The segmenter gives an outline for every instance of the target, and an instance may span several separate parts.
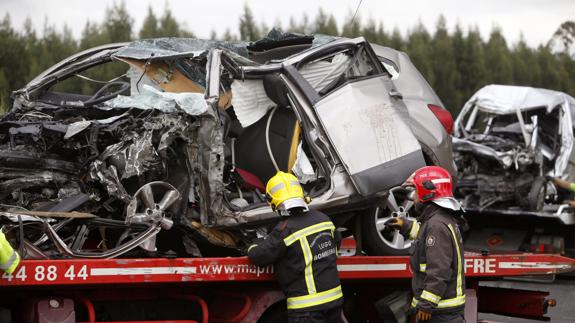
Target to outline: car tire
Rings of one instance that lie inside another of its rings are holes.
[[[363,246],[366,252],[370,255],[384,256],[387,255],[407,255],[412,241],[405,241],[397,230],[384,230],[383,223],[393,217],[402,215],[412,218],[410,213],[413,203],[409,197],[413,193],[402,188],[397,187],[390,190],[388,195],[384,201],[375,207],[368,210],[362,215],[362,228]]]
[[[531,188],[528,194],[528,198],[527,198],[529,210],[537,212],[542,211],[545,204],[545,199],[547,192],[547,180],[543,177],[537,177],[532,183]]]

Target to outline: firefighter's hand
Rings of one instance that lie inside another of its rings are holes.
[[[266,239],[260,238],[256,238],[258,239],[255,239],[246,244],[242,250],[241,250],[244,255],[248,255],[250,249],[253,248],[264,241]]]
[[[399,217],[393,217],[385,222],[384,225],[385,225],[385,229],[390,229],[399,230],[399,231],[404,237],[408,237],[410,232],[413,225],[413,220],[411,220],[405,217],[401,216]]]
[[[406,222],[406,219],[403,217],[392,217],[391,219],[387,220],[384,224],[386,228],[397,230],[401,230],[404,226]]]
[[[416,317],[418,322],[427,321],[431,319],[431,313],[421,309],[418,309],[416,315]]]

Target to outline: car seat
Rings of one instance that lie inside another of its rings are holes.
[[[289,106],[289,102],[286,95],[287,89],[278,74],[264,76],[263,83],[266,94],[277,106],[269,111],[265,116],[249,127],[245,128],[234,144],[235,160],[235,166],[253,174],[265,184],[278,170],[290,172],[295,162],[300,133],[300,127],[295,115]]]

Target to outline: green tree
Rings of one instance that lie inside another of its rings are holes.
[[[139,38],[153,38],[160,37],[159,24],[158,20],[150,5],[148,8],[148,13],[144,21],[139,33]]]
[[[87,21],[82,32],[80,43],[80,49],[86,49],[90,48],[107,43],[108,37],[103,33],[102,29],[98,24]]]
[[[561,46],[563,50],[563,53],[570,54],[572,53],[571,48],[575,49],[573,46],[575,46],[575,21],[567,21],[562,23],[553,36],[548,45],[554,45],[553,42],[558,42]]]
[[[539,67],[541,71],[541,76],[537,82],[536,81],[536,86],[545,88],[550,89],[559,89],[561,84],[561,80],[560,75],[558,69],[559,67],[555,55],[551,51],[549,47],[540,45],[537,51],[537,60]]]
[[[214,40],[218,39],[217,33],[216,31],[212,29],[210,33],[210,40]]]
[[[486,66],[488,69],[488,79],[490,83],[505,84],[512,84],[513,82],[512,64],[509,51],[505,39],[501,33],[501,29],[497,27],[492,30],[488,41],[485,47],[485,58]]]
[[[0,67],[0,116],[9,110],[9,95],[11,89],[11,85],[5,75],[4,69]]]
[[[380,21],[378,25],[377,32],[377,37],[376,35],[377,40],[377,44],[388,46],[390,42],[390,38],[388,34],[386,33],[382,22]]]
[[[42,69],[47,68],[78,51],[78,47],[76,41],[73,39],[71,31],[68,27],[65,26],[60,33],[53,24],[52,26],[46,21],[44,26],[43,37],[40,43],[41,49],[42,65]],[[57,88],[60,91],[74,91],[78,90],[77,85],[78,84],[68,83]]]
[[[362,35],[367,41],[375,43],[379,43],[377,26],[375,20],[372,18],[370,18],[365,26],[362,27]]]
[[[403,38],[398,28],[396,27],[395,27],[389,40],[389,42],[388,46],[394,49],[399,50],[404,50],[405,45],[404,42]]]
[[[55,26],[50,24],[46,19],[44,26],[43,37],[40,42],[42,56],[41,67],[44,69],[55,64],[66,57],[71,55],[78,50],[77,45],[72,36],[71,30],[65,25],[61,32],[57,30]]]
[[[300,22],[298,22],[292,17],[290,17],[289,26],[289,31],[291,32],[303,34],[307,34],[312,33],[316,26],[311,24],[307,15],[308,14],[304,14]]]
[[[261,33],[260,36],[260,37],[264,37],[268,34],[271,29],[265,22],[262,22],[259,29]]]
[[[514,48],[512,56],[512,67],[514,84],[518,85],[527,86],[534,84],[534,81],[540,78],[540,70],[532,49],[528,47],[522,35],[520,35],[520,39]]]
[[[452,36],[451,35],[452,40],[453,58],[455,67],[454,70],[455,74],[455,78],[454,82],[457,93],[457,98],[453,100],[455,102],[454,105],[450,107],[451,111],[454,116],[456,115],[455,111],[459,111],[463,104],[466,99],[464,92],[465,92],[462,79],[462,67],[464,63],[465,45],[465,40],[462,28],[459,23],[455,25],[455,29]]]
[[[361,18],[360,18],[359,14],[354,17],[354,13],[350,12],[344,22],[341,33],[341,36],[346,37],[353,38],[361,36],[362,34]]]
[[[332,15],[331,14],[328,20],[326,31],[328,35],[332,35],[333,36],[338,35],[339,31],[335,17]]]
[[[313,24],[313,28],[312,32],[321,34],[330,35],[338,35],[338,31],[337,24],[333,15],[329,15],[321,8],[320,8]]]
[[[240,39],[245,40],[252,41],[256,40],[260,38],[260,31],[259,31],[252,13],[250,9],[247,4],[244,7],[244,11],[242,16],[240,18],[239,28],[240,34]]]
[[[225,41],[237,41],[237,37],[231,33],[230,29],[228,28],[227,28],[223,35],[222,39]]]
[[[304,34],[308,34],[311,33],[311,28],[312,30],[313,26],[311,26],[307,13],[304,13],[302,17],[302,19],[298,28],[300,33]]]
[[[173,15],[170,9],[166,6],[163,14],[160,20],[159,25],[158,36],[165,37],[181,37],[183,32],[180,28],[179,24]]]
[[[406,43],[406,51],[409,55],[412,61],[432,86],[435,84],[435,80],[433,70],[433,64],[429,58],[432,44],[431,43],[431,36],[420,21],[413,30],[409,34]]]
[[[33,27],[31,19],[28,17],[25,21],[23,28],[24,30],[22,38],[29,61],[29,65],[28,72],[25,78],[28,80],[34,77],[39,74],[42,70],[44,64],[42,64],[41,49],[40,43],[35,30]]]
[[[477,27],[469,29],[465,43],[464,52],[460,69],[462,95],[465,101],[466,100],[481,87],[487,84],[486,79],[484,53],[483,44],[480,33]]]
[[[561,90],[571,94],[571,95],[575,95],[575,78],[572,76],[575,75],[575,60],[569,55],[565,53],[560,53],[559,58],[561,66],[561,70],[563,74],[562,81]]]
[[[23,85],[25,81],[24,78],[27,74],[28,63],[29,59],[25,46],[11,25],[11,18],[7,13],[0,23],[0,48],[3,48],[0,51],[0,109],[2,112],[7,110],[11,91]]]
[[[112,43],[130,41],[132,38],[132,33],[133,19],[128,13],[124,0],[118,3],[114,3],[112,7],[106,9],[106,18],[103,23],[103,31],[107,38],[107,42]]]
[[[458,105],[461,100],[461,95],[456,86],[457,79],[456,64],[452,39],[449,35],[447,30],[445,17],[440,16],[436,26],[435,34],[431,46],[430,59],[432,66],[433,82],[433,86],[436,92],[451,113],[454,114],[460,109]]]

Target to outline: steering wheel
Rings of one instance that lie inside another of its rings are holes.
[[[106,84],[97,91],[94,95],[84,102],[84,106],[87,107],[95,105],[106,101],[112,99],[130,89],[131,86],[129,82],[123,81],[113,81]],[[119,87],[119,89],[108,93],[109,90],[115,87]]]

